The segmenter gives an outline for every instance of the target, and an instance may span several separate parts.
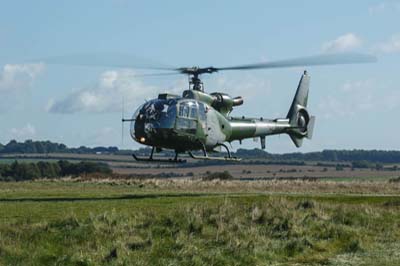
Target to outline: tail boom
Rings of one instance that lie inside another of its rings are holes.
[[[309,86],[310,78],[305,71],[300,81],[293,100],[286,118],[273,119],[251,118],[237,118],[231,117],[230,120],[231,134],[227,137],[226,141],[230,142],[236,140],[240,141],[247,138],[261,137],[261,145],[263,149],[265,145],[265,136],[280,134],[287,133],[297,147],[301,146],[304,138],[312,139],[313,131],[315,120],[315,116],[310,116],[307,110],[307,106]]]

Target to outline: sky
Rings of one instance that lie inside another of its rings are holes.
[[[371,0],[355,1],[319,1],[315,0],[291,1],[232,1],[131,1],[127,0],[91,1],[44,1],[0,0],[0,143],[5,144],[12,139],[23,141],[27,139],[62,142],[69,146],[115,146],[134,149],[141,146],[129,138],[129,125],[125,124],[123,141],[120,121],[122,108],[127,118],[147,99],[156,98],[159,92],[181,93],[187,86],[187,76],[139,77],[143,70],[109,67],[97,67],[49,65],[38,59],[54,56],[91,53],[131,55],[139,60],[176,67],[191,66],[214,66],[219,67],[330,53],[351,52],[369,53],[378,56],[378,62],[373,64],[332,66],[246,71],[229,71],[203,76],[206,92],[218,91],[244,97],[244,105],[234,109],[232,115],[274,118],[285,117],[302,73],[306,68],[311,78],[308,110],[317,118],[312,142],[307,140],[299,150],[286,135],[267,137],[267,151],[276,153],[316,151],[326,149],[369,149],[400,150],[400,112],[400,1]],[[233,148],[258,148],[261,144],[251,139],[242,143],[232,143]]]

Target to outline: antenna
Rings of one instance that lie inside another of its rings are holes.
[[[124,142],[124,96],[122,96],[122,114],[121,121],[122,125],[121,130],[121,148],[123,148]]]
[[[122,128],[121,135],[121,147],[123,147],[124,143],[124,123],[127,122],[133,122],[137,119],[135,118],[124,118],[124,114],[125,104],[124,97],[122,97],[122,111],[121,109],[122,116],[121,120],[122,124],[121,130]]]

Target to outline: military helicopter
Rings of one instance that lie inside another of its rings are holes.
[[[296,147],[301,147],[304,138],[312,139],[315,117],[310,114],[307,108],[310,78],[306,70],[302,75],[287,115],[282,118],[267,119],[262,117],[256,118],[230,115],[234,107],[242,105],[244,101],[241,96],[234,97],[222,92],[207,93],[200,78],[201,75],[231,70],[245,70],[328,65],[363,63],[376,62],[376,57],[364,54],[342,53],[344,54],[328,54],[277,61],[226,67],[191,67],[171,68],[157,67],[153,69],[163,70],[163,73],[154,73],[149,75],[185,74],[189,79],[189,88],[183,91],[182,95],[176,95],[167,93],[159,94],[157,98],[148,101],[138,107],[131,118],[122,118],[122,123],[130,122],[130,136],[138,143],[152,147],[150,156],[145,158],[132,154],[133,158],[138,161],[182,162],[186,161],[178,159],[178,155],[186,152],[194,159],[236,161],[241,159],[233,156],[226,143],[237,141],[241,143],[243,139],[252,138],[260,138],[261,148],[265,150],[266,142],[266,136],[281,134],[288,134]],[[81,55],[78,60],[67,58],[51,58],[43,61],[50,63],[55,63],[83,65],[107,65],[137,68],[134,64],[109,63],[110,60],[97,57],[85,58]],[[154,158],[154,152],[159,152],[164,149],[169,149],[175,151],[175,157],[171,159]],[[220,150],[221,148],[225,149],[227,156],[210,156],[209,153]],[[84,62],[76,64],[76,60],[82,62],[82,57]],[[193,152],[201,151],[202,155]]]

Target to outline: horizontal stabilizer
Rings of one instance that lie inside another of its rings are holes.
[[[290,137],[297,148],[301,147],[303,142],[303,138],[295,136],[296,135],[289,134]]]

